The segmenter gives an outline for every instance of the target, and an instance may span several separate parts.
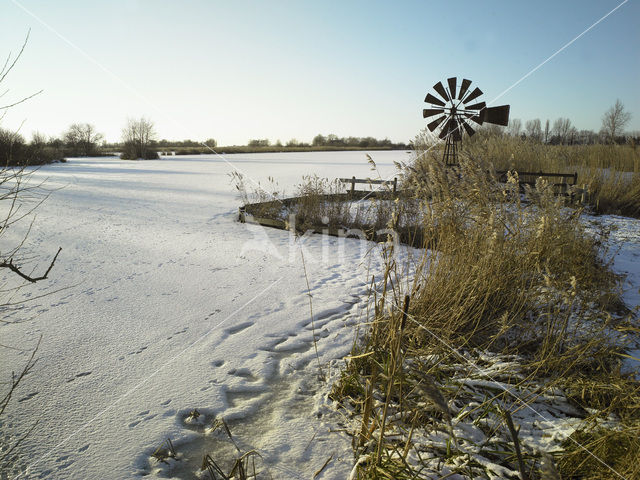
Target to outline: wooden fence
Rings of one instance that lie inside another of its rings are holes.
[[[576,185],[578,176],[577,172],[571,173],[551,173],[539,171],[540,172],[523,172],[512,170],[505,170],[503,171],[496,171],[498,178],[498,182],[507,183],[509,173],[517,174],[518,182],[521,188],[525,185],[535,186],[538,179],[542,178],[549,181],[549,185],[557,195],[570,195],[569,188]]]
[[[349,184],[351,185],[350,192],[352,196],[355,195],[356,189],[356,184],[380,185],[385,186],[390,186],[393,194],[397,194],[397,178],[394,178],[393,181],[385,180],[359,179],[354,176],[351,178],[339,178],[338,180],[343,183]]]

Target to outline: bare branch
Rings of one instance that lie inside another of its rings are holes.
[[[9,464],[11,460],[12,462],[16,455],[13,457],[8,457],[22,442],[24,440],[28,437],[38,424],[40,419],[37,419],[28,431],[20,437],[16,443],[0,458],[0,461],[5,464]]]
[[[12,259],[11,259],[0,262],[0,268],[8,268],[15,273],[24,279],[32,283],[43,280],[47,278],[49,273],[53,267],[58,256],[61,250],[61,246],[59,249],[43,276],[37,277],[32,277],[24,273],[14,264]]]
[[[11,386],[8,391],[5,395],[0,401],[0,416],[3,413],[10,400],[13,393],[24,376],[28,374],[35,365],[37,360],[35,358],[36,353],[40,345],[41,340],[43,336],[41,336],[32,352],[30,357],[23,368],[21,373],[18,375],[13,374],[11,381]]]
[[[3,106],[0,106],[0,110],[5,110],[12,107],[20,104],[38,95],[44,91],[42,90],[39,91],[28,96],[12,104],[7,105]]]
[[[10,60],[10,53],[0,73],[0,84],[14,67],[17,62],[23,53],[28,41],[30,34],[31,29],[29,29],[26,36],[22,46],[18,54],[11,64],[7,69],[7,65]]]

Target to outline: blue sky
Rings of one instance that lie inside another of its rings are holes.
[[[21,129],[26,138],[35,130],[58,136],[73,122],[91,122],[111,141],[117,141],[127,117],[151,117],[161,138],[202,140],[213,137],[221,144],[244,144],[251,138],[309,141],[317,133],[411,140],[426,123],[421,117],[424,96],[437,81],[453,76],[469,78],[485,92],[482,99],[489,102],[622,2],[613,0],[533,2],[337,1],[172,1],[134,0],[94,1],[0,0],[0,55],[17,52],[29,28],[32,34],[23,57],[1,86],[2,104],[42,89],[44,93],[9,111],[0,127]],[[628,130],[640,130],[640,0],[630,0],[495,102],[511,104],[511,117],[520,119],[569,117],[578,129],[600,129],[602,114],[619,98],[633,115]]]

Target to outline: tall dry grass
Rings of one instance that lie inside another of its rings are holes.
[[[397,260],[392,242],[384,246],[386,268],[382,276],[372,281],[370,318],[363,341],[359,342],[331,395],[361,419],[352,436],[358,460],[352,478],[419,478],[420,472],[441,467],[468,478],[496,476],[469,455],[470,447],[523,478],[548,478],[556,468],[563,477],[610,478],[614,470],[630,479],[640,476],[635,454],[639,449],[640,383],[620,372],[625,337],[638,334],[637,320],[619,299],[619,279],[610,271],[602,238],[585,230],[580,208],[567,207],[563,198],[554,196],[542,180],[522,198],[516,177],[501,185],[487,171],[508,168],[565,172],[557,152],[574,153],[569,146],[552,151],[541,145],[539,154],[556,152],[546,163],[517,165],[509,138],[485,143],[464,151],[459,169],[445,169],[436,150],[417,152],[420,161],[406,169],[402,186],[411,194],[395,201],[373,202],[377,225],[398,226],[401,220],[420,228],[424,254],[409,278]],[[553,460],[521,442],[511,417],[525,406],[559,390],[584,418],[573,434],[555,447],[560,449]],[[310,176],[298,187],[297,214],[311,225],[321,223],[341,225],[354,219],[347,204],[327,201],[326,196],[341,186]],[[593,166],[589,187],[600,205],[611,201],[610,209],[622,207],[633,187],[623,172],[604,172]],[[479,447],[459,433],[480,424],[488,440]],[[448,434],[447,447],[425,446],[424,439],[444,428]],[[499,146],[511,156],[507,165],[487,161]],[[486,375],[488,358],[498,358],[502,369]],[[425,448],[439,458],[438,463],[423,456]],[[479,378],[480,386],[468,387],[468,382]],[[630,209],[635,208],[636,201],[631,194]]]
[[[626,145],[550,145],[522,138],[481,131],[462,144],[462,155],[473,159],[478,164],[487,168],[493,167],[497,170],[515,169],[521,171],[567,173],[578,172],[578,185],[587,189],[590,195],[590,201],[598,213],[609,213],[640,217],[640,151],[636,146]]]
[[[570,173],[578,172],[578,187],[587,191],[587,196],[596,213],[620,214],[640,218],[640,150],[634,145],[607,145],[603,144],[583,145],[551,145],[528,139],[506,135],[492,129],[480,129],[474,137],[465,138],[461,146],[461,156],[471,159],[481,167],[487,170],[514,170],[531,172]],[[423,155],[426,150],[438,157],[442,156],[441,145],[434,142],[430,136],[422,133],[415,142],[418,161],[414,167],[419,169],[431,161],[430,155]]]
[[[622,172],[640,173],[640,153],[636,147],[629,145],[610,145],[602,144],[580,145],[552,145],[529,139],[501,134],[493,131],[479,130],[477,134],[471,137],[465,137],[462,147],[464,153],[475,158],[482,158],[493,163],[496,169],[521,168],[527,168],[531,171],[544,171],[577,167],[611,170]]]
[[[536,397],[560,386],[572,402],[586,413],[585,427],[574,435],[587,435],[595,446],[618,438],[628,446],[609,457],[604,447],[599,450],[605,463],[615,463],[623,473],[632,476],[640,473],[631,456],[640,443],[632,434],[639,428],[637,413],[638,383],[620,374],[621,336],[617,332],[634,327],[634,318],[619,308],[618,278],[610,271],[601,251],[602,240],[585,232],[579,210],[569,209],[541,183],[528,193],[530,202],[522,203],[515,177],[506,186],[496,183],[481,165],[467,158],[455,172],[439,163],[437,152],[431,152],[428,163],[414,167],[404,178],[418,199],[431,199],[421,202],[426,251],[410,283],[393,258],[393,245],[387,245],[387,269],[372,290],[372,318],[364,342],[357,345],[340,381],[335,388],[333,397],[352,406],[362,419],[353,443],[360,460],[353,478],[414,478],[428,462],[421,462],[415,435],[423,437],[440,423],[449,424],[451,443],[444,455],[456,472],[470,478],[483,475],[480,467],[464,457],[454,434],[448,405],[453,401],[464,404],[467,393],[450,383],[463,367],[469,376],[485,354],[518,358],[518,369],[505,373],[509,387]],[[506,454],[490,453],[496,462],[516,470],[526,467],[537,478],[541,460],[539,452],[522,453],[515,431],[504,427],[487,433],[503,444]],[[563,475],[582,475],[589,453],[572,442],[567,443],[557,465]],[[505,420],[511,414],[500,405],[510,396],[503,392],[491,395],[472,411],[499,412]],[[613,412],[620,421],[616,428],[588,429]],[[592,479],[612,474],[606,466],[590,464]],[[627,395],[612,395],[611,385],[624,386]]]

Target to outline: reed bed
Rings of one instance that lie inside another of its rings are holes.
[[[371,316],[364,338],[357,342],[332,395],[355,419],[353,442],[357,460],[351,478],[434,478],[457,475],[468,478],[610,478],[618,473],[627,478],[639,478],[640,468],[634,459],[640,450],[638,404],[640,384],[619,372],[627,333],[638,330],[635,315],[624,308],[619,296],[619,280],[610,270],[602,250],[603,238],[586,233],[579,209],[566,207],[562,198],[551,195],[542,180],[522,198],[514,177],[505,185],[496,183],[471,156],[466,156],[457,170],[446,169],[438,160],[438,152],[428,152],[429,162],[407,169],[405,182],[421,205],[425,236],[424,253],[410,280],[395,258],[393,243],[385,245],[386,271],[373,282],[370,296]],[[548,431],[540,433],[539,424],[548,424]],[[550,405],[561,406],[553,413]],[[544,441],[544,434],[556,440]]]
[[[608,145],[602,144],[580,145],[551,145],[528,139],[506,135],[494,131],[481,129],[473,137],[465,139],[461,147],[462,156],[473,159],[479,166],[487,170],[506,170],[511,169],[531,172],[578,173],[578,185],[588,191],[590,202],[597,213],[608,214],[618,214],[640,218],[640,151],[636,145]],[[441,157],[441,145],[433,143],[429,137],[422,135],[415,140],[417,159],[415,167],[432,162],[430,155],[425,155],[425,150]]]

